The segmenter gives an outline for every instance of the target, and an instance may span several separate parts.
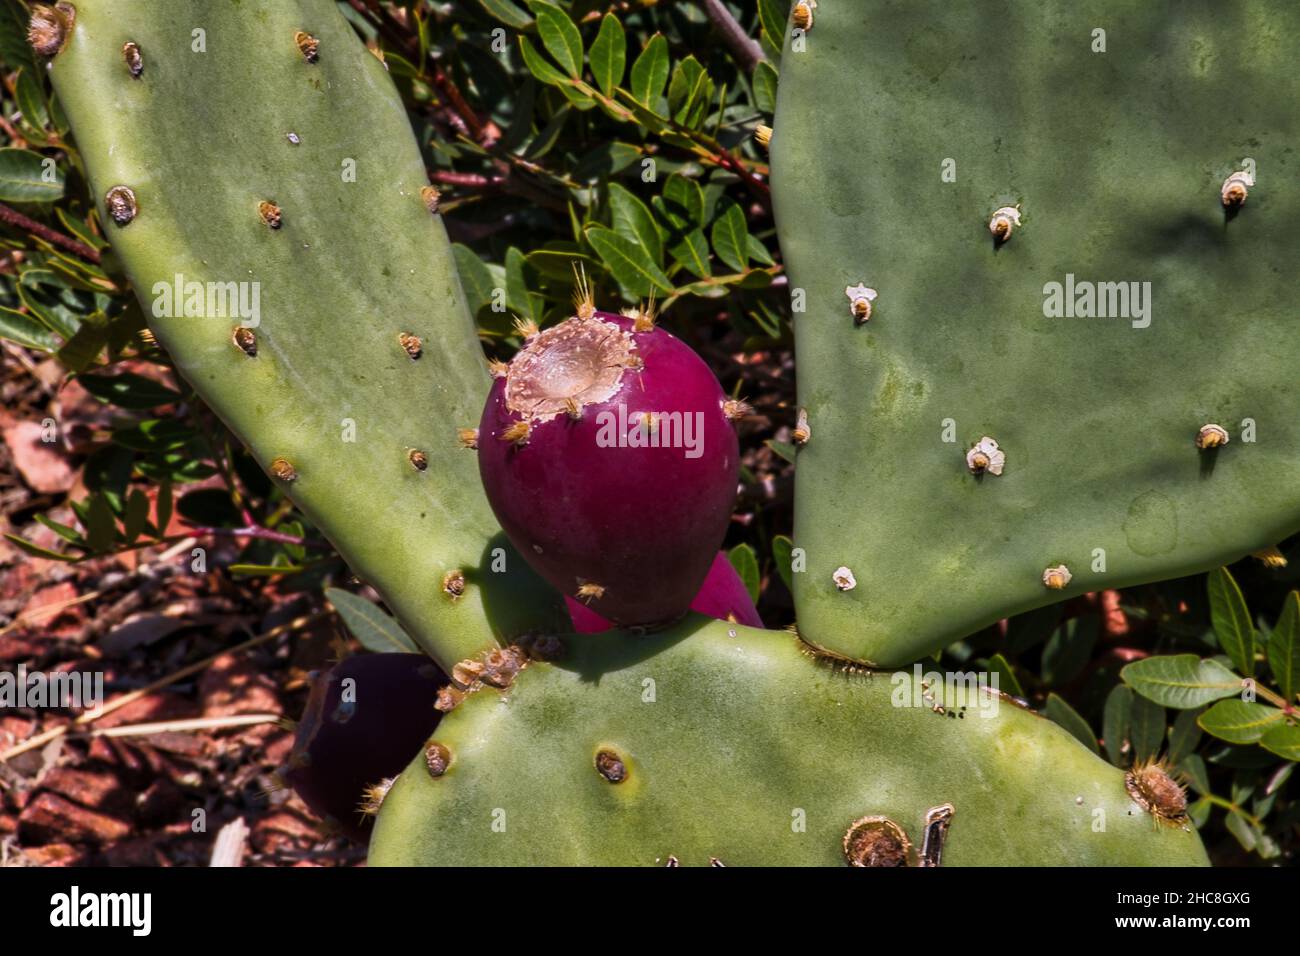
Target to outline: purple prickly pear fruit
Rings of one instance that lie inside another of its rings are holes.
[[[746,587],[725,552],[718,552],[703,584],[690,606],[690,610],[720,620],[726,620],[749,627],[762,628],[763,624]],[[565,598],[576,633],[599,633],[616,626],[576,599]]]
[[[498,378],[488,396],[477,441],[480,471],[488,500],[511,542],[550,584],[618,625],[657,627],[671,622],[685,614],[709,571],[732,513],[738,477],[738,442],[732,421],[748,409],[742,403],[728,400],[708,366],[687,345],[654,324],[653,312],[642,311],[628,317],[595,311],[589,300],[579,302],[577,316],[544,331],[524,325],[525,346],[507,366],[497,365]]]
[[[325,672],[313,674],[306,711],[298,726],[294,748],[286,766],[279,773],[314,813],[354,840],[366,842],[373,814],[363,811],[367,793],[402,771],[436,728],[441,714],[434,706],[439,689],[448,683],[448,678],[431,660],[419,654],[381,653],[349,657]]]

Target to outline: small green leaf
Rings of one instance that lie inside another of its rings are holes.
[[[1285,719],[1281,710],[1264,704],[1233,699],[1220,701],[1200,716],[1198,722],[1202,729],[1213,736],[1230,743],[1243,744],[1256,743],[1268,731]]]
[[[739,272],[744,272],[748,267],[748,234],[743,211],[734,201],[728,199],[723,202],[722,210],[712,226],[711,239],[714,250],[722,261]]]
[[[1204,760],[1199,755],[1193,754],[1183,759],[1177,766],[1186,773],[1189,783],[1196,792],[1207,796],[1212,792],[1210,787],[1207,768]]]
[[[1178,714],[1169,731],[1168,758],[1171,763],[1178,764],[1187,756],[1193,753],[1202,738],[1202,731],[1197,721],[1200,715],[1197,710],[1184,710]]]
[[[43,86],[38,76],[22,69],[15,78],[15,98],[25,124],[32,129],[42,134],[42,140],[49,121]]]
[[[1113,765],[1123,767],[1128,765],[1124,746],[1129,737],[1134,696],[1129,688],[1121,684],[1112,689],[1106,700],[1103,717],[1103,736],[1107,755]]]
[[[1300,591],[1291,591],[1284,600],[1283,609],[1268,641],[1267,654],[1271,671],[1282,695],[1288,701],[1293,701],[1300,688]]]
[[[1208,587],[1212,626],[1221,646],[1240,674],[1248,677],[1253,676],[1255,645],[1254,628],[1242,592],[1227,568],[1218,568],[1208,574]]]
[[[1266,749],[1290,761],[1300,761],[1300,727],[1288,724],[1274,727],[1265,732],[1259,741],[1260,745]]]
[[[997,689],[1002,692],[1014,697],[1024,697],[1024,691],[1014,672],[1012,664],[1000,653],[995,653],[988,660],[989,669],[998,679]]]
[[[128,496],[123,521],[123,530],[125,539],[128,544],[134,544],[146,526],[149,513],[149,501],[147,496],[140,488],[134,488]]]
[[[764,442],[774,453],[786,461],[792,464],[796,464],[797,453],[794,445],[790,443],[773,440],[768,440]]]
[[[61,199],[64,194],[64,176],[52,160],[47,164],[44,157],[37,153],[19,148],[0,148],[0,201],[13,202],[51,202]]]
[[[771,64],[766,61],[759,61],[752,77],[755,105],[760,112],[771,113],[775,111],[778,74]]]
[[[35,520],[53,531],[61,537],[70,542],[84,547],[84,538],[76,529],[51,519],[48,515],[36,514]]]
[[[549,63],[533,45],[527,36],[521,35],[519,41],[522,55],[526,66],[535,78],[546,84],[563,88],[569,86],[569,81],[562,73]]]
[[[1166,713],[1163,707],[1141,696],[1135,696],[1132,701],[1130,737],[1134,762],[1150,761],[1158,756],[1166,735]]]
[[[59,347],[59,338],[41,323],[27,315],[6,307],[0,307],[0,338],[8,339],[24,347],[43,352],[53,352]]]
[[[759,0],[758,5],[759,20],[762,32],[766,34],[772,41],[773,45],[779,50],[782,46],[788,12],[789,3],[779,0]]]
[[[355,638],[368,650],[378,653],[398,652],[403,653],[421,653],[417,645],[396,620],[373,603],[353,593],[337,588],[326,588],[325,596],[337,611]]]
[[[728,554],[729,559],[732,565],[745,585],[750,597],[751,601],[757,602],[760,589],[760,573],[756,554],[752,546],[747,543],[743,543],[731,549]]]
[[[1099,618],[1095,615],[1086,615],[1065,621],[1056,630],[1043,650],[1042,663],[1042,678],[1049,686],[1062,686],[1080,673],[1090,658],[1099,633]]]
[[[1047,717],[1069,732],[1094,753],[1099,752],[1096,738],[1086,720],[1062,698],[1054,693],[1049,693],[1044,710]]]
[[[658,98],[662,96],[669,74],[669,62],[668,43],[663,35],[656,33],[645,45],[642,51],[633,64],[630,77],[631,92],[637,101],[649,108],[654,109]]]
[[[91,496],[87,504],[84,523],[87,544],[91,551],[96,554],[108,552],[113,546],[117,535],[116,520],[107,498],[102,493]]]
[[[675,172],[666,179],[661,196],[655,204],[668,223],[676,230],[686,230],[703,225],[705,212],[705,200],[703,191],[697,181]]]
[[[661,292],[671,292],[673,287],[670,281],[639,245],[602,226],[594,225],[587,228],[586,237],[628,296],[634,298],[649,295],[652,289]]]
[[[772,541],[772,549],[774,565],[779,576],[789,590],[793,593],[793,578],[792,555],[794,546],[791,538],[784,535],[776,535]]]
[[[503,23],[517,30],[524,30],[530,28],[534,21],[526,12],[509,0],[479,0],[480,4],[488,14]]]
[[[602,20],[600,30],[589,51],[589,61],[598,86],[608,96],[612,96],[614,90],[622,81],[626,64],[626,40],[624,30],[618,17],[611,13],[606,13]]]
[[[538,33],[547,51],[569,76],[576,79],[581,75],[583,59],[583,42],[578,28],[564,10],[547,0],[528,0],[529,6],[536,18]]]
[[[680,122],[684,123],[692,108],[695,100],[700,94],[700,82],[705,73],[704,68],[693,55],[689,55],[676,65],[673,70],[671,80],[668,87],[668,98],[669,114]]]
[[[610,204],[614,229],[619,235],[640,245],[650,260],[657,265],[662,265],[663,257],[662,238],[651,211],[636,195],[617,183],[609,183]]]
[[[695,229],[683,234],[680,240],[673,244],[669,251],[675,264],[682,267],[698,278],[709,278],[712,274],[708,241],[702,229]]]
[[[95,397],[107,403],[115,404],[122,408],[138,410],[148,409],[182,400],[182,395],[153,380],[134,373],[126,372],[114,376],[106,375],[81,375],[78,381]]]
[[[40,547],[15,534],[5,533],[5,538],[27,554],[44,559],[68,562],[77,560],[79,556],[63,554]]]
[[[470,247],[454,242],[452,249],[465,298],[472,314],[477,314],[479,310],[491,304],[497,287],[488,266],[484,262]]]
[[[59,349],[57,355],[60,362],[73,372],[81,373],[93,365],[107,343],[108,329],[106,325],[95,322],[85,322],[78,329]]]
[[[166,535],[166,530],[171,518],[173,502],[172,484],[170,480],[164,480],[159,484],[155,507],[155,522],[158,534],[161,538]]]
[[[1182,709],[1193,709],[1220,699],[1237,695],[1241,690],[1241,678],[1214,659],[1202,659],[1193,654],[1152,657],[1130,663],[1121,670],[1121,679],[1136,692],[1162,705]]]

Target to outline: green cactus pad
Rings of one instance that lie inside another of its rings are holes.
[[[1128,797],[1124,773],[1099,759],[1058,726],[1002,697],[980,696],[991,717],[974,705],[950,715],[935,712],[916,689],[914,674],[846,673],[812,657],[794,636],[693,617],[672,631],[638,639],[606,635],[566,638],[566,653],[556,664],[532,663],[506,692],[486,688],[470,694],[434,732],[440,777],[432,777],[422,754],[400,775],[383,802],[370,848],[374,865],[667,865],[671,856],[684,865],[844,865],[844,837],[855,820],[883,815],[894,822],[920,853],[928,811],[950,804],[953,811],[941,858],[945,865],[1203,865],[1206,856],[1192,827],[1157,821]]]
[[[1300,111],[1300,8],[1290,2],[999,4],[820,0],[810,32],[786,44],[771,151],[775,210],[796,307],[799,391],[812,437],[799,453],[795,537],[807,564],[794,585],[799,625],[806,640],[856,659],[891,665],[914,659],[1004,617],[1080,593],[1196,573],[1238,558],[1300,529],[1300,425],[1294,390],[1300,361],[1295,264],[1300,260]],[[1149,327],[1131,302],[1128,317],[1046,317],[1045,287],[1076,283],[1150,283]],[[1006,453],[1004,474],[972,474],[965,453],[987,435]],[[1225,179],[1253,161],[1257,181],[1234,216],[1220,200]],[[1017,206],[1024,218],[1005,243],[995,244],[989,225],[996,209]],[[846,289],[861,283],[877,291],[868,322],[856,323]],[[1199,451],[1194,439],[1211,422],[1228,430],[1230,443],[1214,452]],[[1073,576],[1063,591],[1044,587],[1044,570],[1064,563]],[[844,590],[833,579],[842,566],[857,584]]]
[[[379,60],[366,50],[331,0],[268,0],[215,4],[201,0],[104,0],[79,5],[74,32],[52,63],[54,86],[76,133],[108,234],[161,341],[189,381],[363,578],[377,588],[415,638],[445,668],[494,641],[551,622],[560,605],[504,540],[482,495],[474,453],[458,449],[457,428],[476,424],[489,381],[442,224],[422,199],[425,169],[398,95]],[[234,341],[237,318],[154,316],[153,306],[179,274],[187,282],[258,282],[261,324]],[[463,593],[454,596],[442,583],[455,570],[466,578]],[[404,332],[422,340],[416,360],[399,339]]]

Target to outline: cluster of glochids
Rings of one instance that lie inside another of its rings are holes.
[[[511,542],[539,574],[563,594],[581,601],[604,619],[626,627],[660,627],[680,618],[695,600],[712,567],[729,522],[738,482],[739,449],[733,422],[749,413],[746,403],[725,395],[709,367],[692,349],[658,324],[653,303],[618,314],[597,311],[586,278],[579,272],[573,317],[543,331],[533,322],[518,322],[522,347],[509,362],[492,362],[493,381],[478,429],[459,429],[460,443],[477,451],[481,478],[490,505]],[[671,488],[678,506],[647,519],[649,509]]]
[[[966,464],[971,474],[1001,476],[1007,457],[994,438],[984,435],[966,452]],[[863,282],[845,287],[850,314],[856,324],[862,325],[870,321],[879,292]],[[1255,185],[1254,176],[1247,170],[1240,170],[1230,175],[1222,184],[1220,195],[1225,210],[1232,212],[1246,202],[1249,188]],[[995,241],[1000,244],[1010,240],[1013,231],[1022,225],[1020,205],[1000,207],[992,215],[987,226]],[[1195,447],[1203,451],[1212,451],[1228,443],[1230,435],[1221,425],[1208,423],[1200,427],[1194,438]],[[1059,564],[1045,569],[1042,574],[1042,585],[1051,590],[1062,590],[1070,584],[1073,575],[1065,564]],[[806,409],[801,408],[792,434],[796,445],[805,445],[812,438]],[[840,567],[833,574],[834,583],[842,591],[852,590],[857,584],[850,568]],[[769,126],[758,126],[755,136],[764,147],[769,146],[773,131]],[[1275,548],[1269,548],[1255,554],[1262,560],[1276,566]],[[811,24],[811,7],[806,14]]]

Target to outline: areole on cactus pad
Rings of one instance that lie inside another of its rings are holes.
[[[853,658],[890,666],[915,659],[1007,616],[1081,593],[1196,573],[1273,544],[1300,528],[1300,418],[1294,393],[1300,346],[1295,316],[1300,258],[1300,110],[1300,6],[1286,0],[1240,4],[1098,2],[967,4],[944,1],[820,0],[805,31],[789,30],[770,145],[774,209],[791,287],[807,307],[793,316],[805,442],[798,451],[794,539],[806,562],[793,581],[799,632],[809,641]]]
[[[625,626],[658,626],[685,614],[708,572],[727,528],[736,493],[739,457],[737,438],[730,419],[744,412],[741,403],[728,401],[709,367],[689,347],[655,323],[652,311],[640,310],[629,316],[598,312],[584,296],[574,317],[545,331],[524,328],[525,345],[507,366],[501,367],[484,409],[477,437],[480,472],[488,500],[512,543],[556,589],[581,601],[603,617]]]

